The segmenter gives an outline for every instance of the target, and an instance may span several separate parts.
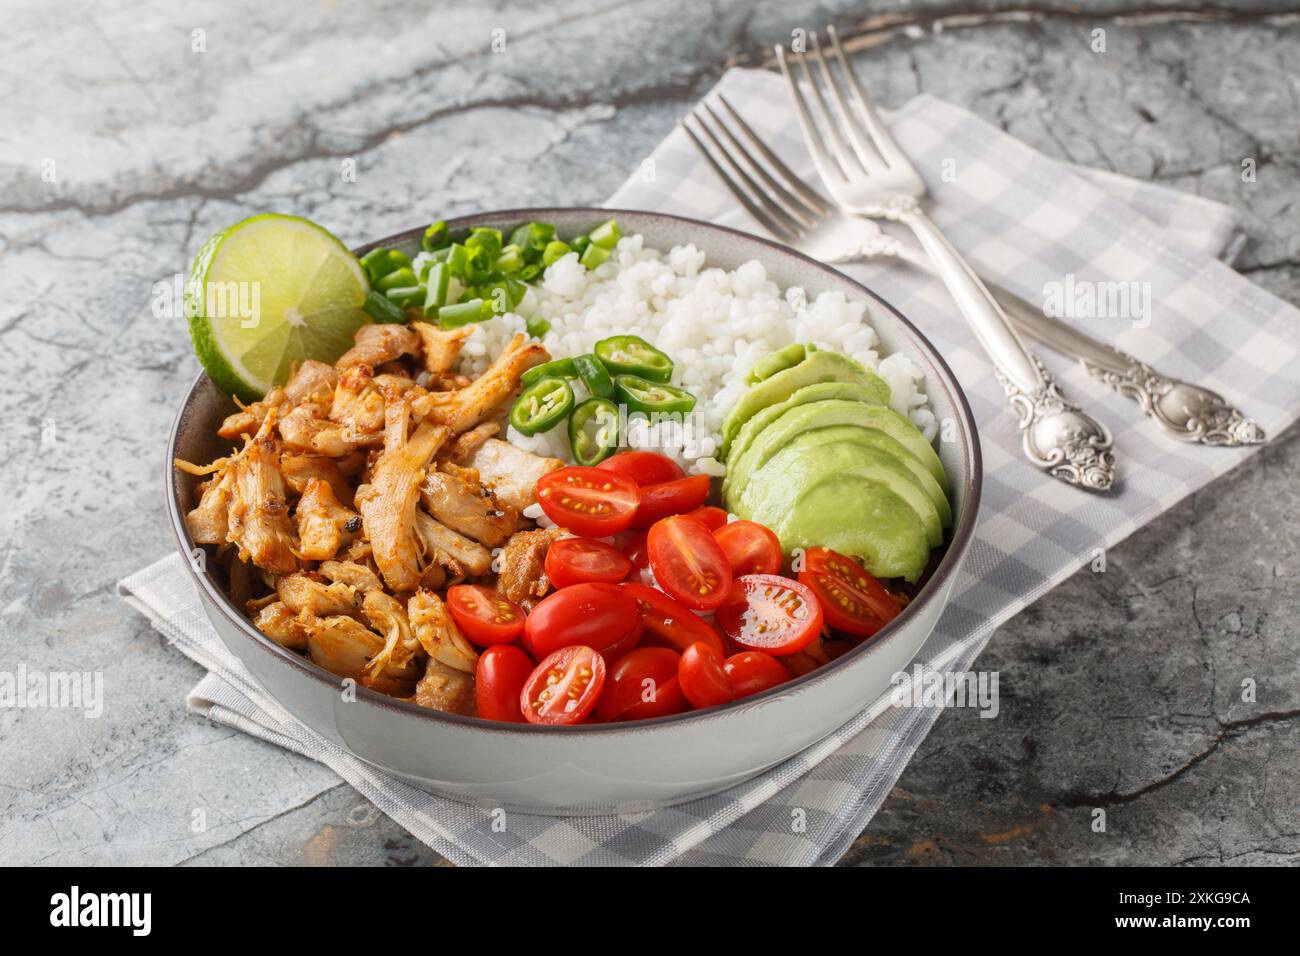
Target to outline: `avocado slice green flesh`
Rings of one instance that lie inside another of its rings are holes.
[[[801,363],[811,351],[815,351],[817,346],[810,344],[796,343],[769,354],[755,363],[745,380],[747,385],[753,385],[781,371]]]
[[[722,493],[729,507],[757,471],[782,448],[804,432],[837,425],[849,425],[881,431],[899,443],[922,464],[944,491],[947,486],[947,478],[935,451],[911,422],[888,407],[835,399],[807,403],[789,409],[761,430],[743,454],[728,463],[728,476]]]
[[[879,578],[900,578],[915,583],[924,571],[930,556],[929,540],[918,516],[906,503],[882,484],[853,476],[835,476],[803,491],[779,525],[772,527],[787,554],[797,548],[824,547],[861,559],[869,572]]]
[[[804,433],[770,459],[754,476],[740,494],[733,513],[767,526],[779,522],[790,509],[801,490],[838,475],[858,477],[883,485],[914,511],[921,520],[930,547],[940,547],[943,541],[943,528],[938,510],[921,484],[905,466],[891,454],[859,443],[817,441],[818,431]]]
[[[915,456],[905,449],[903,445],[882,431],[851,425],[834,425],[802,433],[794,442],[807,449],[823,445],[833,445],[843,443],[862,445],[889,454],[911,474],[921,486],[937,512],[942,527],[950,527],[953,519],[951,506],[946,495],[933,476]],[[743,488],[739,494],[745,495]]]
[[[807,352],[802,362],[774,373],[752,385],[730,410],[722,425],[721,455],[727,457],[731,445],[743,425],[766,407],[783,402],[801,387],[824,382],[852,382],[874,390],[879,404],[886,405],[890,397],[890,389],[883,379],[846,356],[833,352],[815,350]]]
[[[792,408],[813,402],[831,399],[839,399],[867,404],[885,404],[877,402],[878,389],[853,382],[822,382],[799,388],[782,401],[762,409],[747,420],[737,433],[728,450],[727,459],[737,461],[754,439],[766,426]]]

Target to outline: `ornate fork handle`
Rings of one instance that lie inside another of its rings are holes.
[[[894,196],[851,211],[858,215],[901,222],[911,229],[994,365],[996,374],[1019,417],[1023,452],[1031,462],[1061,481],[1094,491],[1108,491],[1114,484],[1115,459],[1112,436],[1108,428],[1065,399],[1051,375],[1025,347],[1002,308],[975,273],[924,212],[918,202],[910,196]]]

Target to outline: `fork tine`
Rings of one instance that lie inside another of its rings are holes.
[[[835,56],[848,79],[854,98],[862,113],[861,119],[877,150],[887,165],[900,165],[911,169],[911,163],[896,142],[869,99],[857,74],[849,63],[838,38],[838,34],[834,26],[830,25],[827,29]]]
[[[812,224],[806,213],[796,215],[790,210],[785,209],[775,197],[769,195],[754,181],[740,161],[717,137],[703,115],[696,109],[691,115],[712,146],[715,154],[719,154],[733,173],[733,179],[738,179],[752,199],[772,218],[777,220],[796,236],[802,235]]]
[[[761,139],[720,92],[718,98],[737,126],[756,150],[777,173],[784,178],[791,189],[798,194],[804,204],[826,216],[834,211],[834,207],[822,196],[789,168]]]
[[[814,123],[801,88],[793,76],[786,61],[784,46],[777,44],[775,50],[779,66],[789,88],[796,107],[796,112],[807,145],[820,175],[825,183],[846,182],[846,176],[836,160],[827,149],[819,129]]]
[[[695,133],[684,121],[679,119],[678,124],[690,138],[697,149],[733,195],[750,214],[770,232],[778,238],[792,244],[798,237],[789,228],[772,219],[764,209],[759,207],[714,157]]]
[[[814,101],[819,111],[818,116],[824,127],[830,131],[830,140],[834,148],[834,153],[846,177],[851,177],[857,172],[864,172],[868,171],[844,137],[843,131],[844,123],[837,121],[835,114],[829,108],[823,94],[821,87],[816,81],[808,64],[808,57],[806,53],[799,53],[796,59],[802,71],[804,80],[811,88]]]
[[[754,158],[736,138],[729,128],[707,102],[701,104],[732,148],[728,150],[733,159],[738,155],[765,186],[767,195],[782,208],[805,229],[811,228],[822,213],[817,209],[801,201],[800,198],[775,179],[762,164],[758,163]],[[697,112],[696,119],[707,130],[708,126]]]
[[[812,43],[813,56],[817,63],[825,84],[830,90],[842,120],[839,129],[846,131],[861,164],[867,172],[880,172],[888,165],[870,140],[862,123],[856,116],[844,96],[840,84],[831,70],[824,54],[817,34],[814,30],[810,36]]]

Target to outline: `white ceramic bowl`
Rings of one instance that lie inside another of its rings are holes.
[[[426,790],[489,806],[548,813],[593,813],[654,808],[722,790],[777,764],[830,734],[887,689],[892,675],[905,669],[933,628],[945,605],[972,536],[980,496],[981,458],[972,412],[949,367],[920,332],[883,300],[835,270],[768,241],[722,227],[668,215],[608,209],[529,209],[485,213],[450,221],[452,229],[475,225],[511,226],[533,219],[555,223],[561,236],[582,233],[614,214],[626,234],[642,233],[648,245],[663,250],[691,241],[707,253],[709,264],[730,269],[757,258],[781,287],[801,285],[812,295],[837,288],[852,298],[869,300],[869,314],[885,353],[908,351],[924,370],[926,390],[937,418],[955,422],[956,440],[941,443],[939,453],[951,482],[955,519],[942,560],[915,600],[875,638],[807,676],[727,706],[640,722],[560,728],[495,723],[429,710],[359,687],[354,701],[344,700],[338,678],[265,637],[231,604],[211,575],[191,570],[205,610],[221,639],[269,694],[312,729],[371,764]],[[167,457],[167,508],[182,556],[194,549],[182,519],[198,479],[170,467],[173,458],[207,462],[230,448],[214,432],[234,404],[201,374],[184,400],[172,429]],[[396,246],[415,252],[422,228],[365,246]]]

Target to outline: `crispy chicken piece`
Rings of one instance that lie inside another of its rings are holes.
[[[226,466],[208,481],[200,485],[201,492],[198,505],[185,516],[185,522],[192,540],[198,544],[223,544],[227,542],[229,505],[233,484],[233,468]]]
[[[238,412],[232,414],[225,419],[217,432],[220,437],[231,439],[254,434],[260,429],[268,414],[272,411],[288,410],[285,400],[285,392],[281,387],[277,386],[269,390],[266,396],[261,400],[240,408]]]
[[[274,601],[261,609],[253,620],[254,626],[280,645],[295,650],[306,650],[308,646],[308,629],[299,619],[296,613],[292,611],[281,601]]]
[[[405,688],[409,694],[421,672],[417,663],[413,661],[401,666],[390,664],[382,669],[378,680],[363,679],[368,663],[384,649],[385,640],[354,618],[342,616],[320,618],[305,614],[299,617],[307,632],[308,655],[313,662],[338,676],[360,680],[385,692]]]
[[[428,590],[421,589],[410,598],[407,605],[407,613],[411,628],[420,644],[430,657],[452,668],[474,674],[477,666],[478,653],[460,631],[442,599],[437,595]]]
[[[422,510],[417,509],[415,516],[415,533],[425,564],[437,564],[458,578],[486,575],[491,570],[492,556],[489,549],[440,523]]]
[[[428,657],[424,675],[415,687],[413,702],[426,708],[470,716],[474,716],[477,711],[474,675],[451,667],[434,658]]]
[[[356,615],[362,596],[351,587],[342,583],[326,584],[305,573],[297,573],[280,577],[275,583],[275,591],[280,601],[294,614],[306,613],[318,617],[342,615]]]
[[[360,326],[354,334],[354,346],[336,361],[336,369],[342,370],[361,365],[378,366],[404,355],[418,356],[420,347],[420,336],[405,325],[394,323],[373,323]]]
[[[486,441],[500,432],[500,425],[495,421],[487,421],[458,436],[449,448],[447,459],[457,464],[464,465],[483,445]]]
[[[411,591],[418,587],[421,568],[416,550],[415,519],[418,508],[419,488],[425,477],[425,470],[449,434],[446,428],[422,423],[407,437],[410,414],[409,403],[404,396],[392,393],[386,396],[386,415],[384,451],[375,464],[369,483],[361,486],[355,496],[356,505],[362,516],[365,535],[371,543],[375,561],[386,584],[394,592]]]
[[[421,500],[427,510],[442,524],[491,548],[500,546],[518,529],[521,523],[519,513],[508,505],[494,501],[479,484],[446,472],[430,471],[420,489]]]
[[[383,393],[375,382],[372,369],[364,365],[346,369],[340,374],[328,414],[328,418],[344,427],[344,435],[352,442],[359,443],[381,435],[385,420],[385,403]]]
[[[493,495],[497,501],[522,511],[536,502],[535,488],[538,480],[546,474],[564,466],[564,462],[557,458],[544,458],[519,449],[507,442],[488,438],[467,463],[479,472],[480,481]]]
[[[318,455],[298,454],[287,454],[281,454],[280,466],[286,485],[298,495],[305,493],[310,482],[315,479],[326,482],[340,504],[350,507],[353,501],[353,490],[340,467],[340,463],[334,459]]]
[[[500,573],[497,583],[497,590],[508,599],[527,608],[546,595],[551,585],[544,571],[545,557],[551,543],[568,534],[561,528],[549,528],[516,533],[505,545],[500,558]]]
[[[227,539],[239,547],[241,560],[249,560],[266,571],[287,574],[299,569],[296,553],[298,543],[290,519],[284,482],[278,466],[279,454],[278,442],[273,436],[276,414],[273,409],[266,417],[257,434],[240,453],[233,466],[233,486],[228,513]]]
[[[366,665],[366,676],[378,676],[391,666],[400,668],[410,663],[421,649],[421,643],[414,635],[403,604],[382,590],[373,590],[365,593],[362,611],[371,628],[384,634],[385,642],[383,649]]]
[[[295,514],[300,542],[299,554],[304,560],[325,561],[334,557],[345,538],[360,531],[362,524],[360,515],[338,503],[329,484],[318,478],[312,478],[297,504]]]
[[[279,420],[279,431],[286,448],[294,451],[313,452],[332,458],[342,457],[354,450],[355,444],[348,439],[345,426],[326,419],[316,418],[310,405],[299,405]]]
[[[319,566],[317,570],[333,583],[346,585],[362,592],[384,589],[382,583],[374,571],[365,565],[350,561],[324,560]]]
[[[446,330],[429,323],[416,321],[409,323],[410,328],[415,331],[421,341],[424,369],[432,375],[437,376],[450,370],[455,363],[465,340],[473,334],[474,329],[473,325],[466,325],[458,328]]]
[[[523,334],[518,334],[484,374],[467,387],[451,392],[426,392],[413,399],[413,409],[416,415],[436,424],[445,425],[457,434],[463,433],[496,413],[518,388],[522,374],[529,369],[550,359],[549,353],[537,342],[528,342]]]
[[[307,359],[297,369],[284,387],[284,393],[290,403],[297,404],[310,400],[321,402],[328,405],[339,376],[334,368],[327,364],[313,359]]]

